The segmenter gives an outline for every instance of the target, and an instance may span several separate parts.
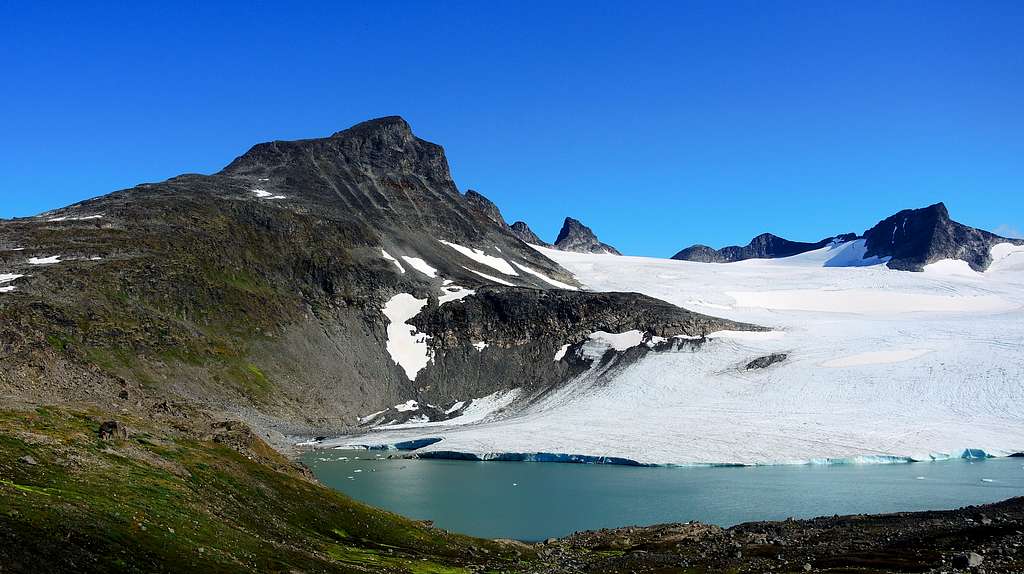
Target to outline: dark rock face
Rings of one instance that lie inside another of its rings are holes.
[[[106,421],[101,424],[98,432],[100,440],[126,440],[129,434],[126,426],[120,422],[111,420],[112,421]]]
[[[533,245],[538,245],[548,247],[552,245],[539,238],[525,222],[521,221],[515,221],[510,228],[514,235],[524,242]]]
[[[766,232],[754,238],[745,246],[730,246],[717,250],[704,245],[695,245],[682,250],[675,254],[671,259],[701,262],[723,263],[753,259],[776,258],[787,257],[822,248],[834,242],[845,242],[856,238],[856,234],[845,234],[838,236],[826,238],[814,243],[798,242],[788,240]]]
[[[554,244],[555,248],[564,251],[587,253],[604,253],[622,255],[614,247],[600,242],[591,229],[575,219],[567,217]]]
[[[503,228],[508,228],[499,208],[491,201],[481,194],[473,190],[468,190],[465,194],[465,198],[471,209],[484,216]]]
[[[883,220],[863,234],[867,242],[865,257],[891,257],[887,267],[900,270],[919,271],[926,265],[942,259],[957,259],[965,261],[976,271],[984,271],[991,262],[990,250],[993,245],[1006,242],[1022,245],[1022,240],[1007,239],[951,220],[947,209],[942,202],[924,208],[903,210]]]
[[[745,370],[763,369],[777,363],[785,361],[788,357],[788,355],[784,353],[774,353],[769,355],[756,358],[745,365]]]

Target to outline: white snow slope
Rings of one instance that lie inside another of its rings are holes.
[[[439,426],[372,433],[377,444],[428,436],[444,439],[424,449],[473,453],[544,452],[620,457],[656,464],[883,462],[959,457],[968,448],[999,456],[1024,450],[1024,310],[1024,250],[998,246],[992,250],[997,259],[988,273],[972,275],[892,271],[883,266],[835,267],[846,249],[858,249],[854,242],[783,259],[712,264],[637,257],[612,257],[541,249],[594,291],[637,291],[701,312],[771,327],[774,336],[712,338],[699,349],[653,352],[598,384],[587,374],[510,415],[459,427]],[[764,369],[744,370],[750,360],[774,352],[788,353],[789,359]],[[335,444],[366,442],[342,436]]]

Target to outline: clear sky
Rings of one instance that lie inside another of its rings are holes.
[[[141,182],[162,180],[184,172],[214,173],[258,141],[324,136],[370,117],[402,114],[419,136],[444,145],[458,186],[478,190],[497,203],[509,221],[525,219],[541,237],[552,240],[565,215],[575,216],[625,253],[666,256],[695,241],[721,247],[769,231],[797,240],[815,240],[841,232],[862,231],[897,210],[945,200],[956,220],[987,229],[1024,230],[1024,2],[614,2],[159,2],[49,3],[0,1],[0,217],[26,216]]]

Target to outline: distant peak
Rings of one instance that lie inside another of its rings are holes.
[[[592,230],[580,221],[570,217],[566,217],[561,230],[554,244],[556,248],[565,251],[592,253],[608,253],[622,255],[614,247],[600,242]]]
[[[524,221],[516,221],[509,227],[514,235],[526,243],[533,245],[550,246],[550,244],[540,239]]]

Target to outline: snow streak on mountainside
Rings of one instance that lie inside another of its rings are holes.
[[[590,369],[560,388],[469,425],[372,432],[375,445],[428,436],[443,440],[421,450],[472,453],[484,458],[501,453],[563,453],[624,458],[654,464],[860,462],[937,459],[962,456],[966,448],[1004,456],[1024,449],[1024,248],[1006,244],[992,248],[993,263],[987,273],[948,273],[941,265],[918,274],[894,271],[881,264],[863,267],[832,266],[864,246],[852,241],[787,258],[714,264],[635,257],[615,257],[541,249],[592,290],[640,292],[690,309],[774,328],[772,332],[646,342],[652,350],[633,363],[593,360]],[[635,337],[626,334],[607,346],[634,353]],[[366,437],[342,437],[335,444],[369,442]],[[583,361],[584,348],[595,340],[567,351]]]

